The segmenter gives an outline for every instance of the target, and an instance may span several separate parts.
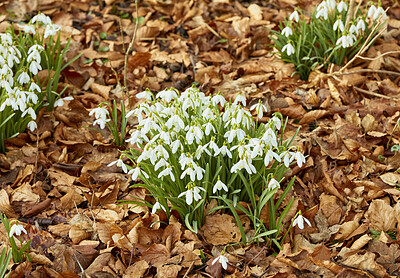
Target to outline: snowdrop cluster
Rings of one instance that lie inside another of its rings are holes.
[[[314,66],[319,63],[324,64],[335,63],[340,65],[343,59],[351,53],[355,55],[353,50],[363,44],[368,37],[371,31],[375,26],[379,26],[387,17],[385,10],[380,5],[376,6],[373,2],[369,3],[365,11],[356,5],[354,13],[346,27],[346,23],[349,10],[348,1],[324,0],[317,6],[312,15],[309,24],[305,20],[300,18],[301,11],[297,9],[293,12],[281,27],[281,32],[273,31],[277,38],[273,38],[284,60],[295,64],[295,68],[300,72],[305,71],[304,76],[308,76],[310,70],[305,68]],[[330,61],[325,61],[326,57],[330,57]],[[326,51],[334,52],[332,54]]]
[[[32,132],[37,128],[36,119],[36,111],[43,105],[44,93],[42,90],[41,85],[36,82],[34,77],[42,70],[43,58],[45,50],[43,46],[43,38],[56,35],[60,29],[60,27],[52,23],[50,17],[40,13],[32,18],[29,24],[17,24],[20,30],[21,34],[17,36],[12,30],[8,30],[4,33],[0,34],[0,118],[4,121],[0,133],[0,138],[3,140],[22,132],[27,126]],[[71,98],[58,99],[54,106],[61,106],[64,100],[70,100]],[[45,27],[43,37],[39,33],[39,27]],[[13,122],[10,127],[7,123]],[[4,147],[0,146],[2,152]]]
[[[245,196],[239,192],[244,189],[239,175],[249,177],[258,177],[258,186],[253,193],[260,195],[266,190],[274,190],[280,187],[280,177],[275,179],[274,168],[284,164],[287,168],[295,161],[300,168],[305,162],[305,158],[300,152],[284,145],[278,134],[282,127],[281,118],[277,114],[265,124],[257,124],[249,110],[246,109],[246,98],[239,93],[233,103],[226,101],[222,95],[207,96],[193,86],[180,94],[176,89],[167,89],[158,93],[155,97],[150,91],[144,91],[136,96],[144,101],[135,109],[128,113],[127,117],[135,116],[138,120],[138,127],[131,134],[127,142],[140,148],[140,152],[133,149],[122,154],[130,161],[131,166],[123,162],[121,158],[109,165],[117,164],[125,173],[132,174],[132,179],[140,178],[157,201],[153,208],[153,213],[160,208],[168,213],[172,203],[172,208],[182,212],[181,217],[185,218],[187,214],[199,209],[198,203],[208,201],[215,195],[225,195],[229,198]],[[254,111],[259,120],[267,110],[261,101],[250,107]],[[266,175],[267,184],[259,175]],[[270,170],[267,177],[266,169]]]

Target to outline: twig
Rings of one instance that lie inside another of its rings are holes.
[[[126,92],[127,93],[128,93],[127,80],[127,68],[128,56],[131,50],[136,39],[136,36],[139,22],[138,9],[138,0],[135,0],[136,14],[136,18],[135,27],[132,39],[125,54],[124,69],[124,88]],[[123,98],[124,100],[124,95]]]
[[[203,24],[211,31],[209,32],[211,32],[216,36],[221,39],[222,39],[222,36],[220,35],[212,28],[206,23]]]
[[[388,51],[390,52],[386,52],[374,58],[364,57],[360,56],[359,58],[364,60],[368,60],[373,61],[378,59],[384,56],[391,54],[399,54],[400,52],[400,51]]]
[[[360,70],[354,70],[347,72],[334,72],[327,75],[330,76],[338,76],[355,74],[360,73],[368,72],[375,73],[379,73],[390,74],[400,76],[400,72],[397,72],[385,70],[364,69],[363,69],[358,69]]]
[[[398,97],[391,97],[384,95],[368,91],[355,86],[354,85],[354,89],[359,92],[365,94],[373,96],[382,98],[391,100],[392,99],[398,99]]]
[[[353,18],[355,2],[354,0],[351,0],[349,6],[349,10],[347,16],[345,25],[345,29],[347,30],[351,20]]]

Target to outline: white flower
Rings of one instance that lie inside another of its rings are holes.
[[[295,50],[291,43],[286,44],[282,49],[282,52],[285,52],[286,51],[289,56],[295,53]]]
[[[22,85],[23,85],[29,82],[30,78],[28,74],[24,71],[20,73],[17,79],[18,82]]]
[[[368,11],[368,17],[371,17],[372,18],[376,12],[377,10],[377,8],[373,5],[372,4]]]
[[[127,173],[128,172],[127,167],[124,163],[120,157],[119,159],[108,164],[107,166],[110,167],[115,164],[119,167],[121,167],[123,169],[124,173]]]
[[[350,35],[344,35],[337,40],[336,45],[337,45],[341,44],[343,48],[347,48],[352,46],[356,40],[356,37],[352,34],[348,34]]]
[[[172,89],[167,89],[158,93],[156,97],[161,99],[167,102],[171,102],[172,99],[176,99],[178,97],[176,91]]]
[[[32,120],[36,120],[36,114],[33,108],[31,107],[28,108],[22,113],[21,118],[22,118],[27,114],[29,114],[32,119]]]
[[[375,20],[379,18],[382,13],[382,19],[386,19],[387,17],[387,16],[384,9],[381,6],[377,8],[373,16],[373,20]]]
[[[251,159],[248,157],[245,158],[243,160],[243,158],[239,160],[236,164],[232,166],[231,171],[231,173],[236,173],[241,170],[245,168],[249,175],[257,172],[255,168],[251,163]]]
[[[39,70],[42,70],[42,68],[40,64],[36,61],[32,61],[29,66],[29,69],[32,74],[35,75],[37,74]]]
[[[178,195],[179,198],[183,196],[187,197],[186,198],[186,201],[187,205],[191,205],[193,202],[193,198],[195,201],[199,201],[201,198],[200,193],[199,195],[200,191],[201,190],[205,192],[206,191],[204,188],[196,186],[195,186]]]
[[[282,124],[280,119],[278,117],[274,116],[275,117],[272,117],[270,121],[272,121],[274,125],[277,130],[280,130]]]
[[[22,24],[24,25],[17,24],[18,27],[22,29],[25,33],[29,33],[36,34],[35,29],[35,27],[33,25],[29,24]]]
[[[289,152],[283,153],[282,152],[281,157],[283,157],[284,164],[288,169],[289,167],[291,162],[292,162],[294,158],[294,154],[295,153],[287,151]]]
[[[240,94],[238,94],[235,99],[234,104],[235,105],[236,105],[240,102],[241,102],[243,106],[246,106],[246,97]]]
[[[301,168],[302,166],[306,161],[304,155],[300,152],[299,151],[294,154],[294,158],[296,159],[298,166],[299,167]]]
[[[64,101],[70,101],[74,99],[73,97],[64,97],[66,98],[61,98],[55,101],[54,106],[55,107],[62,107],[64,105]]]
[[[220,255],[213,260],[212,265],[213,265],[218,261],[226,271],[227,268],[228,258],[221,254],[222,255]]]
[[[47,37],[56,35],[57,33],[61,28],[59,25],[54,24],[51,24],[47,25],[45,30],[44,37],[44,38],[48,38]]]
[[[171,145],[172,153],[175,154],[180,147],[181,151],[183,147],[179,139],[176,139]]]
[[[289,20],[293,20],[294,19],[297,23],[299,20],[299,15],[296,9],[291,15],[290,14]]]
[[[153,206],[152,210],[152,214],[155,214],[159,209],[163,209],[161,210],[166,211],[165,207],[158,202],[156,202]]]
[[[223,188],[227,193],[228,191],[228,189],[226,185],[221,181],[220,180],[219,178],[218,180],[214,186],[213,189],[213,194],[214,194],[218,191],[222,190]]]
[[[27,234],[27,232],[21,224],[14,224],[11,228],[9,234],[9,238],[13,237],[13,235],[19,236],[23,233]]]
[[[37,125],[35,121],[31,121],[27,124],[29,125],[27,125],[31,132],[33,132],[37,127]]]
[[[233,140],[236,136],[238,140],[238,141],[242,141],[246,135],[246,134],[243,130],[239,128],[236,128],[226,132],[224,135],[225,138],[228,138],[228,143],[232,143]]]
[[[257,116],[260,120],[262,118],[263,114],[263,112],[267,112],[267,108],[262,104],[261,99],[259,102],[253,105],[250,109],[250,110],[254,110],[254,108],[257,112]]]
[[[219,103],[223,108],[226,102],[226,99],[220,94],[216,94],[218,95],[214,95],[211,99],[212,103],[215,105],[219,104],[217,103]]]
[[[141,92],[137,94],[136,93],[136,98],[141,99],[153,100],[152,99],[153,95],[152,92],[151,92],[147,90],[146,90],[142,92]]]
[[[265,159],[264,157],[264,162],[265,166],[268,166],[271,161],[275,158],[276,160],[280,162],[281,160],[280,156],[276,153],[269,149],[266,154]]]
[[[291,28],[287,26],[282,30],[281,34],[285,35],[284,36],[288,37],[293,34],[293,32]]]
[[[205,127],[205,134],[208,136],[211,132],[212,130],[214,134],[216,131],[212,123],[211,122],[210,120],[209,122],[202,126]]]
[[[328,8],[331,10],[334,10],[336,6],[336,0],[326,0]]]
[[[309,220],[304,217],[300,214],[299,214],[295,220],[293,222],[293,227],[297,226],[296,225],[301,229],[305,228],[304,227],[304,222],[306,222],[311,228],[311,224]]]
[[[358,30],[356,26],[352,24],[349,29],[349,32],[352,34],[356,33],[358,36]]]
[[[268,145],[270,146],[277,147],[278,145],[276,135],[274,132],[271,128],[268,128],[261,139],[262,140]]]
[[[328,18],[328,8],[325,6],[321,6],[322,8],[318,10],[317,15],[316,13],[316,18],[318,18],[322,16],[323,16],[323,17],[326,21]],[[324,1],[323,3],[325,3]]]
[[[169,175],[172,181],[175,181],[175,177],[173,173],[172,174],[172,169],[171,165],[168,165],[164,170],[159,173],[158,178],[162,178],[161,177]]]
[[[40,93],[41,92],[41,88],[35,83],[34,82],[30,83],[29,91],[32,91],[30,92],[36,91]]]
[[[347,11],[347,4],[345,2],[341,1],[337,6],[337,9],[340,14],[343,10],[346,11]]]
[[[357,27],[358,31],[360,30],[364,31],[365,29],[365,23],[363,19],[360,19],[357,24]]]
[[[278,181],[275,179],[273,178],[269,181],[267,189],[271,191],[273,190],[280,187],[280,185]]]
[[[148,178],[149,178],[148,174],[144,171],[142,170],[137,166],[137,167],[132,169],[127,173],[131,175],[132,175],[132,179],[133,181],[137,179],[140,173],[141,174],[145,177]],[[108,166],[110,166],[109,164]]]
[[[345,27],[344,26],[344,25],[341,19],[340,18],[334,23],[333,28],[334,32],[335,31],[339,28],[343,33]]]
[[[42,13],[39,13],[39,14],[33,17],[31,22],[34,23],[37,21],[37,22],[42,23],[45,25],[47,25],[51,24],[51,19],[47,16]]]
[[[220,154],[224,155],[223,156],[224,158],[227,154],[229,158],[232,158],[232,155],[229,149],[226,145],[224,145],[215,153],[215,157],[216,156]]]
[[[98,107],[93,109],[92,109],[89,114],[89,116],[93,116],[91,115],[95,114],[95,118],[97,119],[101,118],[102,119],[106,119],[109,114],[108,110],[106,108]]]

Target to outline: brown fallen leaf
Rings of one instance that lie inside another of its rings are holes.
[[[170,258],[170,254],[168,250],[164,245],[160,244],[154,244],[147,249],[147,250],[142,253],[142,257],[140,257],[148,263],[148,264],[158,266],[158,265],[162,265],[164,263]]]
[[[236,222],[232,216],[225,214],[219,214],[206,216],[204,225],[201,229],[207,242],[214,245],[222,245],[230,243],[235,243],[240,241],[241,237],[239,228],[236,223]]]
[[[390,206],[389,202],[384,199],[377,199],[372,201],[365,216],[369,223],[370,228],[375,231],[382,231],[386,232],[391,231],[395,231],[396,227],[396,217],[394,208]]]

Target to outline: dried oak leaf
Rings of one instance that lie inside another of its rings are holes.
[[[208,243],[215,245],[224,245],[230,243],[238,243],[241,239],[240,230],[232,216],[225,214],[220,215],[216,215],[206,216],[204,225],[203,225],[202,229],[205,238]]]
[[[123,276],[123,278],[139,278],[144,277],[144,275],[147,270],[150,266],[149,265],[146,261],[142,260],[131,265],[127,268],[125,273]]]
[[[145,260],[148,264],[153,265],[161,265],[167,261],[170,257],[170,254],[168,250],[164,245],[160,244],[154,244],[147,249],[147,250],[142,253],[142,255],[141,259]]]
[[[372,274],[376,277],[389,277],[384,267],[376,262],[375,258],[376,256],[372,253],[367,251],[366,253],[359,253],[353,254],[345,258],[341,261],[341,264],[350,267],[357,269],[359,269]]]
[[[385,231],[383,232],[391,231],[395,231],[396,225],[396,219],[395,210],[386,200],[382,199],[378,199],[372,201],[367,212],[365,216],[369,223],[370,228],[376,231]]]

